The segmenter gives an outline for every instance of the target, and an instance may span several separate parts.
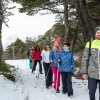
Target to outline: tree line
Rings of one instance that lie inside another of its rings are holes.
[[[22,6],[19,11],[21,13],[27,13],[27,15],[33,16],[41,11],[44,11],[43,15],[44,14],[46,14],[51,13],[56,14],[56,24],[49,30],[48,30],[44,36],[39,36],[41,37],[37,40],[38,44],[43,44],[43,41],[40,40],[49,39],[51,41],[56,37],[57,39],[57,37],[61,38],[62,42],[69,41],[67,42],[71,42],[72,46],[72,48],[71,46],[73,52],[77,52],[81,51],[82,48],[82,51],[87,41],[89,41],[94,35],[94,28],[99,25],[100,21],[100,1],[98,0],[12,0],[12,1],[17,3],[21,5]],[[2,44],[0,41],[0,52],[2,52]],[[3,7],[1,3],[1,11]],[[1,20],[1,24],[0,26],[2,26],[2,22]],[[3,54],[1,53],[0,53],[1,56]],[[0,14],[1,16],[2,14],[2,13]],[[0,1],[1,2],[2,0]]]

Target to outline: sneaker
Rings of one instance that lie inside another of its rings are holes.
[[[60,93],[60,90],[58,89],[57,88],[56,93]]]

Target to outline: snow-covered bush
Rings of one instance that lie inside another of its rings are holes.
[[[0,62],[0,74],[3,75],[8,79],[14,82],[16,81],[16,68],[15,67],[2,62]]]

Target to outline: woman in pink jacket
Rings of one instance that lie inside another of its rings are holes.
[[[51,62],[51,65],[54,76],[54,87],[56,91],[56,93],[59,93],[61,91],[59,90],[60,84],[60,77],[59,66],[58,61],[60,54],[61,50],[60,45],[60,41],[61,40],[57,39],[54,41],[54,45],[50,52],[49,58]]]

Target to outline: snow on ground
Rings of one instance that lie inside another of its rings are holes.
[[[78,80],[74,78],[73,77],[73,81],[74,97],[72,98],[68,98],[67,94],[65,95],[61,94],[63,93],[57,94],[56,94],[54,89],[52,87],[49,89],[45,89],[44,84],[45,79],[44,78],[44,73],[43,75],[39,75],[39,79],[38,82],[36,82],[37,80],[36,76],[38,76],[38,67],[37,65],[37,69],[35,73],[31,73],[31,71],[28,66],[29,64],[28,65],[28,60],[7,60],[6,62],[9,64],[14,65],[17,69],[18,67],[18,74],[17,72],[18,81],[15,83],[12,82],[6,79],[1,75],[0,76],[0,100],[52,100],[50,99],[55,100],[89,100],[88,91],[87,81],[79,80]],[[98,93],[98,89],[96,95],[97,100],[99,100]],[[38,86],[37,87],[37,88],[34,87]]]

